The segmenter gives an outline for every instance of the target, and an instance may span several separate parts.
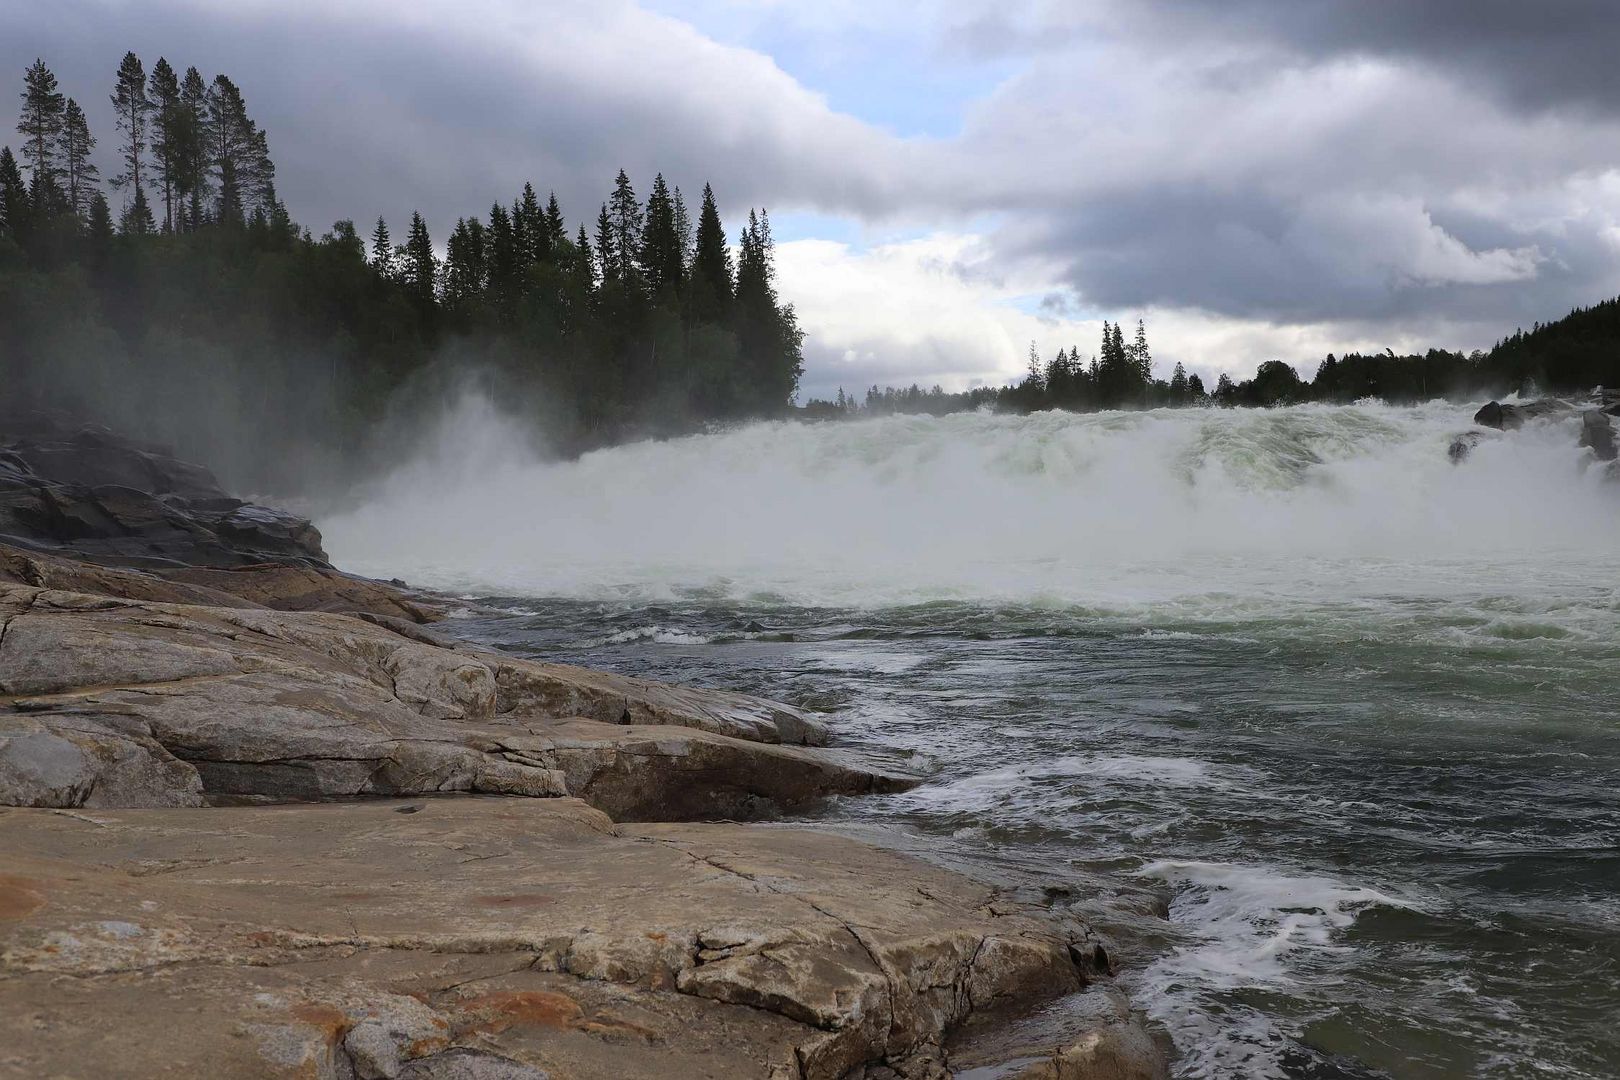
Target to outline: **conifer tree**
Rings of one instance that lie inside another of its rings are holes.
[[[597,221],[594,257],[597,268],[597,278],[603,286],[619,281],[620,261],[615,250],[615,240],[613,224],[609,216],[607,205],[603,203]]]
[[[86,233],[90,250],[99,261],[111,250],[114,232],[110,208],[104,195],[99,190],[93,193],[90,203]]]
[[[1132,357],[1140,373],[1140,377],[1144,386],[1152,383],[1152,359],[1145,334],[1145,323],[1139,318],[1134,341],[1131,349]]]
[[[205,125],[208,165],[218,185],[215,220],[222,223],[241,224],[251,209],[267,209],[274,203],[273,166],[269,157],[266,137],[249,118],[244,100],[238,88],[226,75],[216,75],[207,92]]]
[[[124,170],[112,179],[113,186],[121,189],[132,186],[136,195],[140,194],[143,188],[144,171],[142,157],[146,145],[148,121],[152,105],[147,95],[145,71],[139,58],[132,52],[127,52],[118,69],[111,101],[116,111],[116,126],[124,138],[119,148]]]
[[[673,214],[681,277],[684,283],[691,273],[693,258],[693,229],[691,219],[680,188],[675,187],[673,199]]]
[[[25,138],[22,147],[23,158],[30,173],[29,203],[32,212],[39,220],[49,216],[59,199],[57,150],[63,120],[64,98],[58,87],[56,77],[39,59],[25,73],[22,111],[16,129]]]
[[[512,217],[504,207],[498,203],[491,208],[487,233],[488,286],[499,309],[508,313],[517,296],[519,281],[519,257],[516,234]]]
[[[545,217],[546,229],[548,236],[548,246],[554,257],[566,246],[568,240],[566,226],[556,195],[553,191],[549,196]]]
[[[183,141],[182,129],[183,121],[179,78],[165,58],[160,57],[148,76],[148,95],[151,105],[149,144],[163,201],[163,230],[168,233],[175,230],[176,197],[180,189],[179,179]]]
[[[1172,403],[1179,405],[1187,402],[1190,396],[1188,376],[1182,363],[1178,361],[1175,365],[1169,384]]]
[[[643,212],[626,173],[621,168],[615,181],[615,187],[608,204],[607,219],[610,225],[611,244],[607,256],[598,242],[598,258],[612,258],[614,279],[636,289],[642,283],[638,258],[642,252]]]
[[[666,289],[678,290],[683,284],[683,259],[673,199],[661,173],[656,176],[646,207],[641,262],[649,291],[654,297]]]
[[[574,265],[573,269],[576,278],[583,279],[587,286],[585,291],[589,293],[596,285],[596,261],[592,247],[583,224],[580,224],[574,244],[575,248],[573,255]]]
[[[540,206],[532,183],[526,182],[513,214],[514,233],[516,237],[520,263],[526,268],[531,263],[550,260],[551,255],[551,236],[546,223],[545,212]]]
[[[15,242],[22,243],[28,232],[30,213],[27,188],[16,160],[9,146],[2,146],[0,150],[0,234],[10,235]]]
[[[125,236],[144,236],[156,232],[156,225],[144,192],[144,188],[137,187],[133,198],[124,212],[120,225],[120,230]]]
[[[695,285],[693,308],[695,317],[700,321],[721,322],[728,317],[734,294],[733,263],[711,186],[705,183],[696,234],[692,265],[692,277]]]
[[[379,215],[372,234],[370,264],[374,271],[383,278],[392,278],[394,271],[394,251],[385,219]]]
[[[405,248],[405,261],[403,271],[407,288],[418,304],[425,308],[434,303],[437,264],[427,227],[418,211],[413,216]]]
[[[88,219],[92,201],[99,183],[99,170],[89,157],[97,142],[90,133],[84,113],[75,100],[68,98],[64,107],[63,122],[59,138],[59,159],[61,163],[68,207],[75,216],[82,220]]]
[[[187,229],[195,230],[205,223],[207,206],[211,199],[209,176],[211,157],[207,126],[208,104],[208,89],[204,79],[195,67],[189,66],[180,84],[180,117],[176,132],[180,142],[177,152],[181,190],[186,200],[185,214]]]

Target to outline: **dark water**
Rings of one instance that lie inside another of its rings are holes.
[[[1297,605],[1274,614],[1214,609],[1153,614],[942,603],[864,611],[691,600],[661,604],[499,600],[513,615],[458,620],[456,632],[516,653],[767,695],[823,713],[841,741],[928,776],[928,784],[906,795],[839,802],[819,817],[992,876],[1014,875],[1073,888],[1077,906],[1119,938],[1135,1003],[1176,1041],[1180,1077],[1620,1077],[1620,645],[1615,592],[1595,587],[1573,602],[1496,599]],[[1169,900],[1168,923],[1148,914],[1157,896]]]

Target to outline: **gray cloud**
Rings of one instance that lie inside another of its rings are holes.
[[[1620,291],[1620,64],[1620,3],[1580,0],[1538,5],[1500,0],[1431,0],[1425,3],[1271,0],[997,0],[973,10],[924,2],[891,15],[897,33],[931,33],[949,63],[967,53],[1017,58],[1021,71],[970,110],[956,139],[904,139],[837,112],[759,53],[709,40],[681,22],[621,2],[533,5],[507,0],[401,9],[375,0],[353,3],[70,0],[0,6],[0,85],[19,87],[22,68],[42,55],[93,117],[107,174],[115,138],[106,96],[123,50],[232,75],[271,138],[282,192],[297,218],[318,231],[337,218],[402,220],[421,208],[440,239],[454,218],[511,198],[524,179],[557,191],[572,224],[590,220],[621,165],[644,191],[655,169],[692,194],[711,179],[731,220],[749,205],[828,213],[895,225],[987,230],[990,255],[972,271],[986,291],[1041,271],[1042,317],[1119,316],[1152,307],[1280,327],[1342,326],[1347,336],[1469,345]],[[856,359],[811,337],[812,368],[844,363],[848,376],[910,382],[906,371],[970,374],[977,342],[922,341],[888,356]],[[15,96],[0,97],[0,122],[11,127]]]

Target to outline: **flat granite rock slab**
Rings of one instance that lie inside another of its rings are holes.
[[[446,798],[208,809],[0,810],[0,1076],[552,1077],[838,1077],[872,1063],[912,1078],[950,1076],[946,1035],[973,1019],[1012,1013],[1104,982],[1083,923],[1008,899],[979,883],[831,833],[723,824],[620,826],[574,799]],[[1160,1066],[1149,1045],[1131,1071],[1096,1076],[1158,1077]]]
[[[821,723],[791,707],[741,694],[681,687],[447,645],[385,618],[153,602],[0,582],[0,804],[43,806],[160,806],[235,799],[306,800],[357,796],[472,792],[534,796],[577,795],[619,818],[760,817],[831,795],[896,790],[914,782],[810,746],[828,741]]]

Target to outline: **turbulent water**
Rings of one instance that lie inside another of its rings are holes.
[[[1133,1000],[1176,1044],[1179,1077],[1617,1077],[1620,1066],[1620,489],[1605,484],[1565,423],[1486,437],[1459,466],[1445,452],[1473,409],[1437,404],[1409,410],[1380,406],[879,420],[819,425],[764,424],[545,465],[513,453],[510,432],[488,410],[465,409],[426,452],[353,511],[322,523],[339,564],[478,597],[507,613],[468,615],[462,631],[516,652],[767,694],[822,711],[842,740],[929,776],[915,792],[834,805],[826,820],[997,878],[1046,886],[1117,936]]]

